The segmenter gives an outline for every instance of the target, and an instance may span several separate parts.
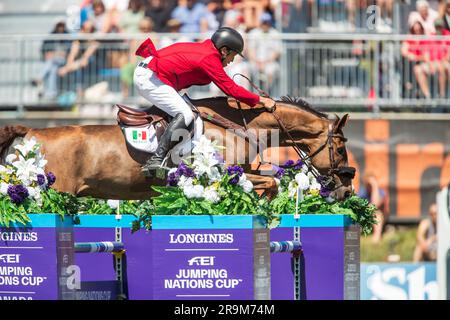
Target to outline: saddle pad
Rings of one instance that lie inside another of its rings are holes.
[[[121,129],[123,133],[128,144],[132,147],[141,151],[148,153],[153,153],[156,151],[158,144],[158,139],[154,125],[158,126],[162,125],[158,122],[153,125],[146,126],[142,127],[130,127],[121,125]],[[183,156],[187,154],[192,150],[193,146],[192,141],[198,141],[203,133],[203,122],[201,118],[197,117],[195,121],[194,133],[191,140],[184,141],[184,143],[179,144],[177,149],[180,151],[180,155]]]
[[[152,153],[156,151],[158,144],[157,136],[156,131],[153,125],[150,125],[146,127],[133,127],[121,126],[122,131],[128,144],[134,148],[148,153]],[[160,125],[158,122],[156,125]]]

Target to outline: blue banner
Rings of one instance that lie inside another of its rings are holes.
[[[438,299],[438,290],[436,270],[436,263],[361,263],[361,300],[434,300]]]

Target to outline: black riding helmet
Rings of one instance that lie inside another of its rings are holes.
[[[244,57],[242,54],[244,47],[244,41],[240,33],[233,29],[228,27],[221,27],[212,35],[211,39],[218,51],[224,46],[235,52],[241,56]]]

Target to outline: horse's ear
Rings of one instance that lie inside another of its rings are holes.
[[[345,114],[340,120],[338,116],[336,123],[335,121],[335,131],[337,131],[342,130],[342,129],[346,124],[349,118],[349,115],[347,114]]]
[[[334,114],[335,117],[334,122],[334,126],[336,129],[340,120],[340,117],[336,114]]]

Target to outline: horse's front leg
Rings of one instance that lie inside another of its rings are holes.
[[[278,189],[278,187],[273,177],[269,176],[265,176],[247,173],[246,174],[247,178],[252,182],[256,191],[263,191],[263,193],[267,195],[269,199],[271,199],[276,196]]]

